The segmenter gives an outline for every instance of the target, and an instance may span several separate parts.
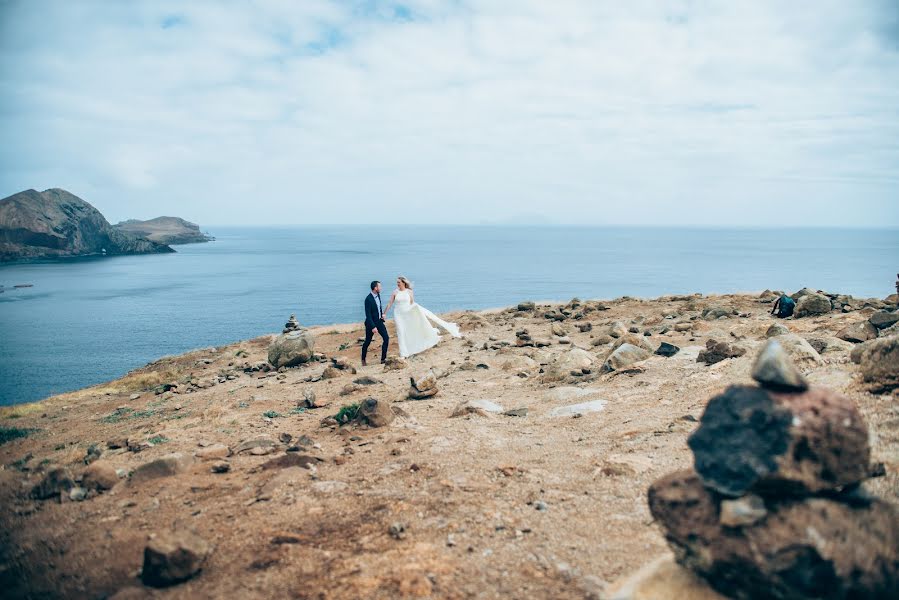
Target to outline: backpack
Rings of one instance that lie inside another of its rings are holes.
[[[784,318],[792,316],[796,305],[795,301],[790,297],[786,295],[781,295],[778,306],[778,312],[777,317]]]

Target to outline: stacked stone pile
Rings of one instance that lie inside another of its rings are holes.
[[[694,456],[694,469],[675,472],[655,481],[648,493],[649,507],[680,563],[727,597],[756,599],[767,598],[899,598],[899,509],[867,493],[862,485],[871,473],[867,425],[850,399],[824,388],[810,388],[776,339],[768,341],[753,367],[753,377],[760,386],[732,386],[710,400],[698,428],[688,440]]]

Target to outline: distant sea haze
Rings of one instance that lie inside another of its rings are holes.
[[[398,274],[414,281],[417,300],[436,312],[506,306],[525,300],[567,300],[573,298],[654,297],[667,294],[744,292],[777,289],[792,291],[806,287],[881,299],[892,292],[899,265],[899,229],[746,229],[526,226],[492,227],[368,226],[283,228],[209,228],[216,242],[177,246],[177,254],[108,257],[0,266],[0,333],[0,405],[27,402],[116,378],[161,356],[209,346],[215,346],[278,331],[292,312],[306,325],[362,321],[362,304],[371,280],[380,279],[388,296]],[[34,284],[31,288],[11,289],[15,284]]]

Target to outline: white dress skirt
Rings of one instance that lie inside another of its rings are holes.
[[[409,290],[396,291],[394,317],[400,356],[405,358],[421,352],[436,345],[440,340],[440,332],[434,325],[438,326],[454,337],[462,337],[458,325],[444,321],[418,303],[412,304]]]

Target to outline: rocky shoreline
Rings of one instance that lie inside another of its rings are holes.
[[[796,293],[797,317],[781,321],[767,314],[778,293],[580,301],[556,304],[525,302],[511,308],[450,314],[466,335],[404,361],[392,355],[386,366],[359,366],[360,324],[305,328],[293,317],[279,334],[159,360],[114,382],[0,411],[0,505],[0,582],[12,597],[266,597],[292,595],[325,598],[564,598],[759,597],[775,589],[780,597],[879,597],[899,586],[899,534],[892,533],[899,494],[899,315],[896,296],[869,300],[805,289]],[[802,581],[826,580],[826,591]]]

